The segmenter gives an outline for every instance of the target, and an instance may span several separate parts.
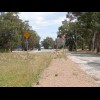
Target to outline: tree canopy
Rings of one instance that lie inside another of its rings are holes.
[[[65,34],[66,36],[66,46],[68,46],[69,50],[77,50],[77,48],[81,48],[82,50],[87,49],[92,51],[96,50],[98,53],[100,50],[100,12],[68,12],[68,14],[66,14],[66,17],[70,20],[68,21],[69,20],[64,20],[62,23],[62,27],[61,25],[58,29],[60,32],[60,34]],[[77,21],[74,21],[75,20]]]
[[[25,39],[24,34],[27,30],[31,35],[31,36],[32,37],[28,38],[29,42],[29,48],[33,49],[39,42],[40,38],[35,30],[32,30],[31,26],[29,25],[28,21],[24,21],[20,19],[18,15],[20,13],[16,12],[6,12],[8,13],[1,14],[0,17],[0,50],[4,50],[2,51],[7,50],[5,51],[11,50],[16,48],[16,46],[20,45],[24,51],[25,47]]]
[[[46,39],[44,39],[42,43],[45,49],[49,49],[50,47],[53,48],[54,46],[54,40],[50,37],[46,37]]]

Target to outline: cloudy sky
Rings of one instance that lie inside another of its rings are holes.
[[[41,38],[41,41],[47,37],[48,36],[53,38],[54,40],[57,36],[58,27],[63,24],[62,23],[62,22],[65,18],[66,20],[66,13],[68,12],[20,12],[20,14],[19,15],[22,20],[29,20],[29,25],[33,27],[31,28],[36,31]]]

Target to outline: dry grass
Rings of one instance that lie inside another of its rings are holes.
[[[45,68],[50,64],[52,58],[50,53],[40,53],[38,54],[28,53],[28,60],[27,57],[27,53],[25,52],[21,52],[23,53],[0,53],[0,87],[28,87],[32,86],[32,84],[38,80],[40,74],[43,70]]]
[[[52,53],[51,55],[53,59],[62,58],[67,59],[66,52],[66,50],[62,49],[60,50],[58,50]]]

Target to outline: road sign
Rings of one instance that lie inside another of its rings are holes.
[[[25,38],[29,38],[30,34],[31,33],[25,32],[24,35]]]

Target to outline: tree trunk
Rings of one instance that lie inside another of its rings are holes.
[[[72,49],[72,45],[69,45],[69,51],[70,51],[74,50]]]
[[[95,48],[95,44],[96,34],[98,32],[94,32],[94,34],[92,40],[92,52],[93,52]]]
[[[82,50],[84,50],[83,40],[82,43]]]
[[[88,46],[89,47],[89,51],[91,51],[92,47],[91,44],[91,40]]]
[[[97,47],[97,53],[99,53],[100,51],[100,47]]]
[[[75,51],[77,51],[77,41],[75,41]]]
[[[84,50],[84,42],[82,38],[82,43],[81,47],[83,48],[80,49]]]
[[[98,36],[97,39],[97,46],[96,44],[97,48],[97,53],[99,53],[100,51],[100,41]]]
[[[10,50],[12,53],[12,46]]]
[[[75,49],[77,52],[77,30],[75,33]]]

